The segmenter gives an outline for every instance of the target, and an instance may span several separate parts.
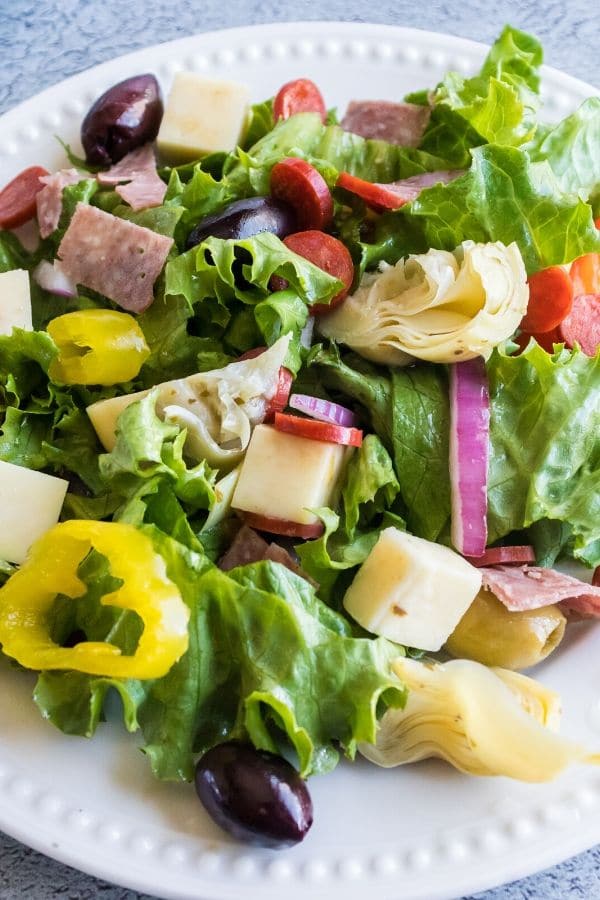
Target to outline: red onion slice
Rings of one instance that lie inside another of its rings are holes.
[[[451,489],[451,538],[456,549],[465,556],[479,557],[484,554],[487,540],[487,484],[489,445],[489,392],[484,359],[478,358],[450,365],[450,449],[449,462]]]
[[[352,411],[343,406],[335,403],[311,396],[302,394],[292,394],[289,399],[288,404],[291,408],[301,412],[319,421],[346,427],[355,427],[357,423],[357,418]]]
[[[37,284],[45,290],[56,295],[69,298],[73,298],[77,296],[76,286],[63,271],[58,260],[53,264],[43,259],[34,270],[32,274]]]

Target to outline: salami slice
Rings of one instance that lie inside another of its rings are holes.
[[[65,187],[80,182],[84,177],[75,168],[62,170],[50,175],[41,176],[39,180],[45,186],[37,193],[36,200],[37,214],[40,236],[46,238],[55,231],[58,226],[62,211],[62,192]]]
[[[387,183],[371,183],[345,172],[340,173],[337,182],[337,186],[357,195],[376,211],[380,211],[397,209],[417,198],[422,190],[438,184],[447,184],[465,173],[461,170],[440,170],[424,173],[401,180]]]
[[[79,203],[74,214],[57,252],[65,274],[75,282],[103,294],[127,311],[142,312],[154,301],[153,286],[164,265],[174,240],[85,204]]]
[[[494,567],[483,567],[479,569],[482,576],[483,587],[493,592],[509,611],[515,612],[540,608],[559,603],[570,610],[585,609],[588,615],[591,608],[595,609],[595,615],[600,615],[600,588],[552,569],[530,566],[499,565]]]
[[[563,320],[558,327],[559,341],[564,341],[568,347],[573,347],[576,341],[585,354],[594,357],[600,345],[600,295],[594,294],[588,294],[575,297],[570,312]]]
[[[430,107],[406,103],[398,103],[386,101],[351,101],[341,123],[343,129],[369,139],[378,139],[402,146],[411,147],[418,147],[430,117]]]
[[[126,155],[123,159],[104,172],[98,173],[97,178],[100,184],[108,186],[115,185],[116,191],[130,207],[136,211],[162,204],[166,192],[167,186],[158,175],[153,147],[148,143]]]

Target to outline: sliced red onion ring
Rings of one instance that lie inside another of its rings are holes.
[[[291,408],[301,412],[319,421],[346,427],[355,427],[357,423],[357,418],[353,412],[345,407],[335,403],[311,396],[302,394],[292,394],[289,399],[288,404]]]
[[[451,489],[451,538],[456,549],[465,556],[480,557],[485,553],[487,537],[487,484],[489,445],[489,393],[485,363],[481,356],[471,360],[450,365],[450,447],[449,462]]]
[[[60,263],[56,260],[53,264],[43,259],[34,270],[32,274],[37,284],[45,290],[56,295],[69,298],[77,296],[76,286],[67,276],[60,267]]]

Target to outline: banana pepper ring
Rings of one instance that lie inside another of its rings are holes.
[[[0,590],[0,641],[4,652],[25,667],[38,670],[74,670],[92,675],[144,679],[163,677],[187,650],[189,610],[175,584],[167,578],[165,561],[155,550],[151,539],[131,525],[116,523],[81,520],[71,520],[55,526],[34,543],[24,564]],[[113,576],[123,581],[119,588],[101,598],[101,604],[136,611],[145,625],[134,655],[125,656],[117,646],[104,642],[82,642],[71,648],[62,648],[50,639],[49,619],[56,596],[61,593],[75,600],[85,594],[86,586],[77,575],[77,568],[93,546],[108,558]]]

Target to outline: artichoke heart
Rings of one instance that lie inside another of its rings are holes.
[[[463,772],[475,775],[501,775],[529,782],[550,781],[570,763],[580,761],[600,763],[600,757],[590,755],[580,746],[556,733],[560,718],[559,696],[529,677],[501,669],[491,669],[470,660],[454,660],[447,663],[431,663],[398,657],[392,668],[410,691],[404,709],[389,710],[381,721],[375,745],[363,743],[359,745],[360,752],[371,761],[383,767],[391,767],[431,757],[443,758]]]
[[[419,359],[440,363],[455,362],[481,356],[488,358],[494,348],[514,333],[527,309],[529,293],[522,256],[515,242],[507,246],[499,242],[481,244],[465,240],[453,253],[431,248],[426,254],[412,255],[393,266],[382,263],[379,273],[365,274],[356,292],[330,314],[320,318],[318,325],[325,336],[347,345],[364,357],[380,363],[401,366]]]

